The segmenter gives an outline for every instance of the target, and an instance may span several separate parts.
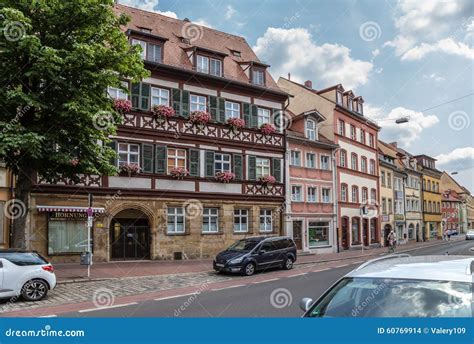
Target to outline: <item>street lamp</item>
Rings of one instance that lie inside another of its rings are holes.
[[[452,172],[451,171],[451,175],[456,175],[459,173],[456,171]]]
[[[408,123],[409,121],[409,117],[401,117],[397,119],[396,119],[395,123],[398,124]]]

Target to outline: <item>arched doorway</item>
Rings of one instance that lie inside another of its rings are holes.
[[[377,218],[372,218],[370,221],[370,231],[371,243],[380,243],[379,240],[379,235],[377,227]]]
[[[413,223],[410,223],[408,229],[408,238],[409,240],[413,240],[415,237],[415,227]]]
[[[419,224],[416,224],[416,240],[418,243],[421,239],[420,234],[420,228]]]
[[[110,244],[111,260],[131,260],[150,259],[150,226],[148,218],[144,213],[139,210],[131,209],[127,209],[121,211],[115,215],[110,224]]]
[[[369,246],[369,219],[365,218],[362,221],[362,244],[365,246]]]
[[[343,249],[348,249],[349,247],[349,218],[347,217],[342,217],[341,222],[342,239],[341,237],[342,245]]]
[[[386,224],[384,227],[384,241],[386,246],[388,246],[388,236],[392,230],[392,228],[390,224]]]

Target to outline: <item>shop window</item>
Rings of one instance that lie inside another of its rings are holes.
[[[309,247],[314,248],[320,246],[329,246],[329,230],[330,226],[329,222],[309,222],[308,227],[308,231]]]

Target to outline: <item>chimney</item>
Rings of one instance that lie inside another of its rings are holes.
[[[311,89],[312,89],[312,81],[310,80],[306,80],[304,83],[305,87]]]
[[[288,73],[288,79],[290,82],[291,78],[291,73]]]
[[[186,17],[186,18],[183,19],[184,22],[191,22],[191,20],[190,19]]]
[[[390,145],[395,146],[393,147],[397,148],[397,142],[391,142]]]

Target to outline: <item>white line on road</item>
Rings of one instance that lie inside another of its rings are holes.
[[[330,270],[330,268],[325,268],[323,269],[322,269],[311,271],[312,272],[318,272]]]
[[[300,273],[287,276],[285,276],[289,278],[292,277],[296,277],[304,275],[305,275],[309,272],[302,272],[304,273]]]
[[[194,295],[198,295],[200,293],[197,291],[195,292],[184,294],[176,295],[164,297],[154,299],[155,301],[159,301],[171,299],[183,297],[188,296]]]
[[[130,302],[132,303],[114,305],[110,306],[93,308],[89,309],[85,309],[77,311],[80,313],[83,313],[97,311],[111,309],[116,308],[129,306],[139,304],[136,302]]]
[[[339,265],[332,268],[339,268],[348,266],[350,264],[342,264],[344,265]]]
[[[46,315],[42,316],[39,316],[39,318],[50,318],[57,317],[57,315]]]
[[[275,281],[279,280],[279,278],[275,278],[273,279],[269,279],[261,281],[252,282],[252,284],[257,284],[269,282]]]
[[[240,287],[246,286],[242,284],[239,285],[235,285],[219,288],[214,288],[209,290],[214,291],[218,291],[228,289]]]
[[[362,260],[361,261],[357,261],[350,264],[360,264],[365,262]]]

